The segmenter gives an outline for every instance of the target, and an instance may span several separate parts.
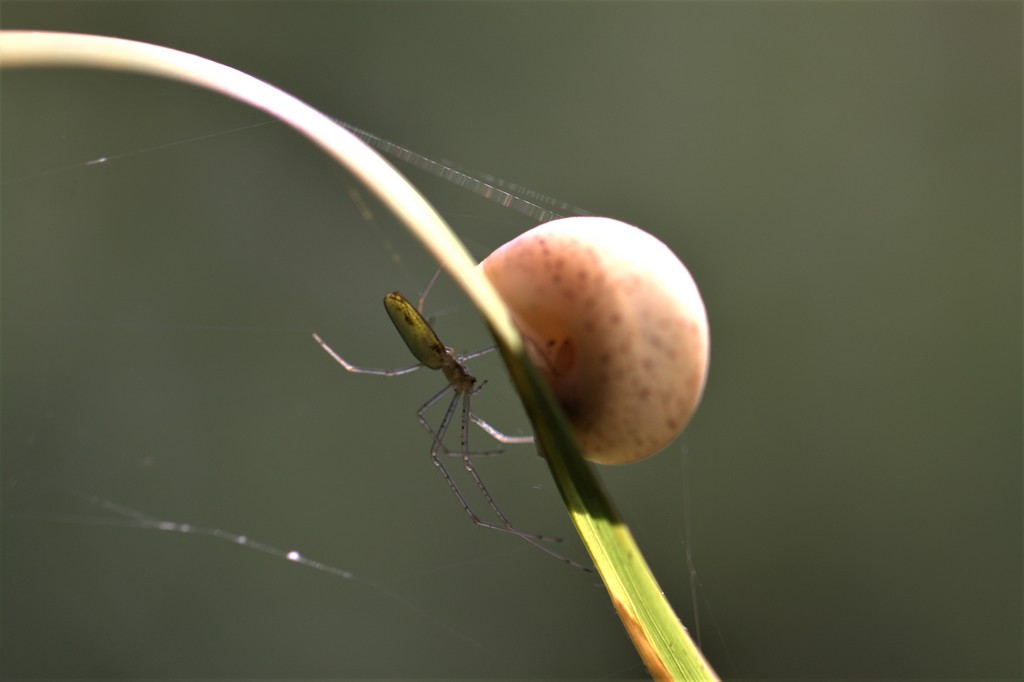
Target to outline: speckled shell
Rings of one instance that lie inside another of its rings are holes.
[[[602,464],[624,464],[644,458],[667,446],[688,423],[702,395],[708,367],[709,345],[707,315],[698,289],[686,267],[661,241],[636,227],[608,218],[574,217],[544,223],[495,250],[480,266],[509,306],[531,356],[561,402],[587,459]]]

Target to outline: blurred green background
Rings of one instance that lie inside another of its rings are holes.
[[[419,151],[512,180],[593,211],[635,223],[665,240],[689,266],[705,296],[712,330],[711,374],[703,406],[678,443],[644,463],[600,472],[681,618],[696,631],[686,549],[700,575],[699,623],[706,655],[724,678],[1015,678],[1022,674],[1021,7],[1015,3],[49,3],[3,2],[2,26],[108,34],[162,44],[212,58],[274,83],[326,112]],[[353,181],[297,135],[243,105],[181,85],[119,74],[54,70],[2,73],[2,541],[0,674],[7,677],[639,678],[645,673],[598,583],[514,539],[473,528],[426,457],[429,443],[413,412],[442,382],[428,373],[390,380],[344,374],[309,339],[314,328],[351,361],[384,368],[412,363],[380,305],[389,290],[418,294],[437,266],[383,211],[365,221],[349,196]],[[521,445],[479,465],[494,494],[520,528],[567,537],[566,554],[584,557],[542,461]],[[402,166],[479,257],[530,226],[530,220]],[[135,528],[111,503],[157,518],[239,533],[352,573],[347,579],[204,536]],[[446,280],[427,304],[444,341],[463,351],[488,346],[487,334],[467,301]],[[490,383],[477,402],[478,413],[508,432],[526,432],[528,424],[496,358],[472,365]]]

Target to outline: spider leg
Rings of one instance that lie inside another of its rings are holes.
[[[436,394],[418,410],[417,417],[422,426],[430,433],[433,438],[434,445],[439,453],[452,457],[462,457],[467,454],[471,456],[493,456],[504,452],[500,449],[467,452],[453,451],[443,443],[443,439],[444,433],[447,429],[447,423],[442,423],[443,432],[440,428],[437,432],[426,418],[424,413],[444,396],[449,391],[453,388],[450,384]]]
[[[484,521],[474,511],[437,454],[444,448],[441,442],[449,426],[461,397],[463,404],[463,429],[465,430],[469,406],[465,398],[469,394],[457,393],[453,397],[438,428],[434,430],[427,423],[424,412],[440,400],[452,387],[448,386],[429,399],[417,412],[418,418],[434,436],[430,454],[432,462],[439,470],[452,491],[473,523],[478,526],[518,536],[534,544],[563,561],[575,565],[572,561],[552,552],[540,543],[544,541],[561,542],[559,538],[528,534],[515,528],[496,504],[472,463],[469,454],[463,454],[463,464],[472,477],[491,508],[502,522],[501,526]],[[462,441],[464,450],[467,446],[464,434]]]
[[[593,572],[589,568],[557,553],[545,546],[543,542],[561,542],[561,538],[539,535],[525,532],[515,528],[498,506],[479,475],[468,454],[464,454],[463,458],[464,467],[471,475],[488,504],[503,525],[499,526],[481,520],[466,506],[467,510],[476,525],[514,535],[523,539],[553,557],[586,572]],[[468,424],[472,415],[470,403],[471,390],[462,394],[461,445],[464,453],[468,451]],[[445,421],[450,421],[457,396],[450,406]],[[460,492],[459,497],[465,503]]]
[[[317,333],[313,332],[312,336],[325,352],[326,352],[339,364],[345,369],[352,373],[391,377],[404,375],[420,369],[424,365],[418,364],[404,368],[390,370],[366,368],[355,366],[345,360],[328,345]]]
[[[510,436],[499,431],[474,413],[470,411],[469,419],[496,440],[502,443],[509,444],[522,444],[535,443],[534,436]]]
[[[456,393],[453,397],[437,430],[432,429],[426,420],[424,412],[448,392],[452,387],[448,386],[430,399],[418,410],[417,415],[420,421],[433,435],[433,439],[430,454],[434,466],[438,469],[467,514],[475,525],[489,527],[493,527],[498,530],[502,529],[482,521],[472,509],[437,453],[444,448],[441,441],[447,430],[461,395]],[[469,458],[463,456],[464,462]]]
[[[422,313],[426,299],[443,270],[443,266],[438,268],[421,295],[418,301],[418,310]]]
[[[457,359],[460,363],[469,360],[477,358],[496,350],[497,346],[490,346],[490,347],[474,352],[468,354],[462,355],[457,356]]]
[[[502,523],[504,531],[532,540],[560,542],[560,538],[551,537],[525,533],[515,528],[497,504],[479,475],[468,454],[463,454],[463,465],[476,483],[478,488],[492,510]],[[470,418],[470,392],[462,393],[461,438],[462,453],[466,453],[468,449],[468,425]],[[454,405],[454,400],[446,417],[449,421]]]

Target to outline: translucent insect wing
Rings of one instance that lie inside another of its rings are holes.
[[[441,369],[446,350],[437,335],[423,316],[400,292],[391,292],[384,297],[384,304],[387,312],[398,332],[414,357],[426,367],[432,369]]]

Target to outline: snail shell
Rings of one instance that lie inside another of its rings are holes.
[[[502,245],[479,265],[502,296],[526,342],[527,351],[561,403],[587,459],[600,464],[623,464],[642,459],[664,448],[683,430],[697,407],[705,384],[709,355],[708,322],[701,296],[687,268],[664,243],[639,228],[609,218],[573,217],[547,222]]]

